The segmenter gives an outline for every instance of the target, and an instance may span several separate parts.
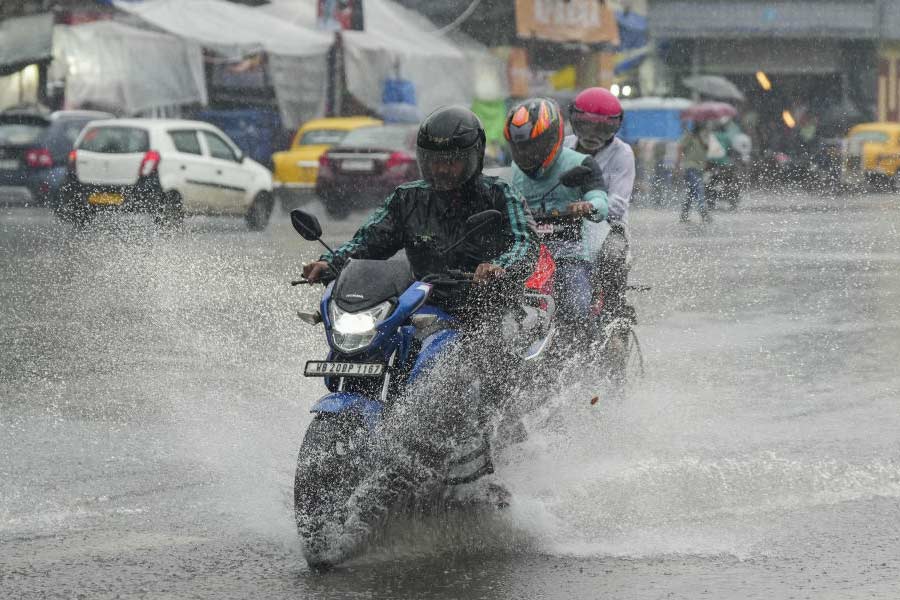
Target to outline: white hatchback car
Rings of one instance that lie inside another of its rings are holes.
[[[251,231],[266,228],[273,208],[272,177],[268,169],[245,156],[226,134],[211,124],[191,120],[115,119],[90,122],[80,134],[69,157],[69,170],[61,197],[61,217],[85,225],[101,210],[125,210],[151,213],[159,225],[179,224],[185,215],[202,214],[244,216]]]

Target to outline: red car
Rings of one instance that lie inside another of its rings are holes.
[[[316,193],[330,216],[342,218],[355,208],[370,208],[378,205],[400,184],[421,178],[416,159],[416,137],[418,126],[404,124],[361,128],[351,131],[338,145],[331,148],[320,157],[316,188]]]

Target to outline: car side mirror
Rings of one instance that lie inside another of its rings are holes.
[[[300,209],[293,209],[290,214],[292,224],[295,230],[305,239],[309,241],[315,241],[320,239],[322,234],[322,229],[318,220],[315,216]]]
[[[559,180],[565,187],[579,187],[588,183],[589,182],[593,172],[590,168],[583,165],[578,165],[563,173],[559,178]]]

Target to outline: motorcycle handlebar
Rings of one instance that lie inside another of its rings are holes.
[[[423,282],[435,285],[460,285],[472,283],[474,280],[474,273],[455,269],[451,269],[444,272],[428,275],[423,278]],[[330,272],[322,274],[316,281],[311,281],[304,277],[298,280],[294,280],[290,282],[291,286],[306,285],[311,285],[318,283],[325,285],[336,279],[336,275]]]
[[[580,221],[581,219],[588,218],[582,215],[577,215],[568,211],[564,213],[550,214],[539,214],[533,213],[533,217],[537,223],[544,222]],[[608,216],[604,221],[611,223],[615,223],[619,221]]]
[[[435,285],[463,285],[472,283],[474,280],[474,273],[455,269],[450,269],[444,272],[427,275],[423,278],[423,282]]]
[[[569,211],[564,212],[559,212],[551,214],[543,213],[533,215],[536,221],[546,220],[579,220],[587,217],[583,215],[574,213]]]
[[[337,278],[335,274],[329,271],[321,274],[319,278],[315,281],[311,281],[305,277],[290,282],[291,286],[304,285],[313,285],[316,283],[321,283],[322,285],[326,285]]]

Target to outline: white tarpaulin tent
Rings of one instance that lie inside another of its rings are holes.
[[[124,2],[117,0],[115,6],[160,29],[192,41],[234,60],[262,51],[268,55],[270,75],[276,92],[284,125],[290,128],[309,118],[321,115],[324,109],[326,77],[327,53],[333,42],[333,35],[289,23],[249,7],[220,0],[148,0],[138,3]]]
[[[475,43],[463,45],[434,33],[436,26],[420,15],[388,0],[364,0],[364,31],[342,31],[346,80],[349,92],[370,109],[380,112],[384,80],[399,76],[415,83],[418,106],[424,114],[440,105],[454,103],[469,105],[473,99],[496,99],[506,97],[506,88],[496,59]],[[308,27],[316,27],[316,0],[270,0],[269,4],[254,9],[276,16],[285,21]]]
[[[51,60],[52,54],[53,14],[41,14],[0,20],[0,108],[23,103],[37,102],[38,95],[39,76],[36,66],[28,66]]]
[[[99,21],[71,26],[56,25],[54,32],[54,61],[51,72],[52,79],[65,79],[67,105],[78,107],[90,104],[110,109],[121,108],[128,115],[175,105],[192,104],[206,104],[207,98],[202,52],[198,45],[170,35],[142,30],[111,21]]]
[[[30,63],[35,63],[51,59],[53,26],[53,14],[41,14],[0,20],[0,74],[5,74],[19,69]]]

